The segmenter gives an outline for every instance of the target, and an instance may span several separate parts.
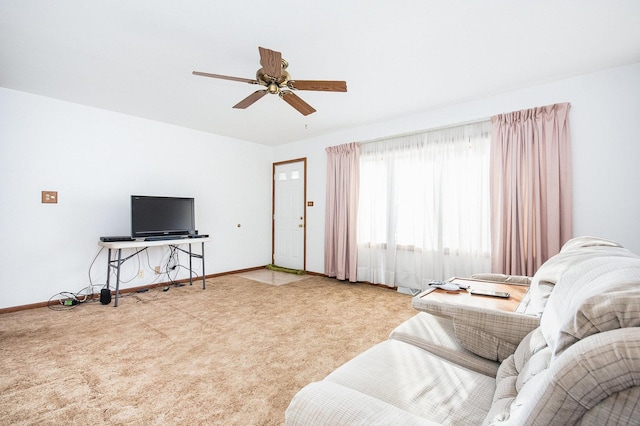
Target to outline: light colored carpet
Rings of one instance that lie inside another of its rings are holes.
[[[284,421],[284,412],[294,394],[309,382],[319,380],[351,358],[386,338],[394,327],[415,314],[410,305],[410,297],[392,290],[363,284],[349,284],[313,275],[278,287],[233,275],[208,279],[206,291],[198,285],[173,288],[166,292],[158,290],[122,297],[118,308],[90,302],[67,311],[55,311],[45,308],[0,315],[0,424],[153,425],[281,425]]]

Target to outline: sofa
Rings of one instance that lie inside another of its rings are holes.
[[[577,237],[565,243],[560,252],[542,265],[532,278],[480,273],[475,278],[528,286],[527,293],[514,313],[434,301],[419,295],[411,299],[416,315],[394,329],[388,339],[370,348],[338,368],[321,381],[308,384],[294,396],[285,413],[286,425],[567,425],[640,424],[640,257],[614,242],[596,237]]]

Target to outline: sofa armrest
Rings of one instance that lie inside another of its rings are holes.
[[[484,358],[500,362],[513,353],[520,342],[528,333],[539,326],[540,317],[508,312],[431,300],[415,297],[412,300],[412,305],[415,309],[437,316],[452,319],[456,337],[464,348]]]
[[[640,327],[628,327],[595,334],[576,342],[551,363],[548,370],[539,377],[549,384],[540,384],[538,380],[531,380],[520,388],[514,404],[518,405],[517,417],[501,424],[533,424],[556,425],[587,424],[637,424],[640,417],[639,391],[640,381]],[[532,393],[536,393],[536,398],[531,398]]]
[[[531,284],[531,277],[518,275],[509,275],[493,273],[478,273],[471,275],[473,279],[496,282],[515,285],[527,285],[527,286]]]

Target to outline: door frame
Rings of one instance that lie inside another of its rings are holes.
[[[307,158],[305,157],[272,163],[272,245],[271,249],[272,253],[271,262],[273,265],[275,261],[275,200],[276,194],[275,190],[276,182],[276,167],[287,164],[302,162],[304,167],[303,186],[303,218],[303,270],[306,271],[307,233]]]

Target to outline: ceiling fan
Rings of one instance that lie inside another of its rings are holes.
[[[266,89],[256,91],[232,107],[234,108],[245,109],[267,94],[277,94],[286,102],[305,116],[317,111],[295,94],[292,90],[300,90],[342,92],[347,92],[346,81],[293,80],[286,70],[288,62],[282,58],[281,53],[259,46],[260,62],[262,67],[256,73],[256,79],[250,79],[193,71],[193,75],[243,82],[265,86]]]

